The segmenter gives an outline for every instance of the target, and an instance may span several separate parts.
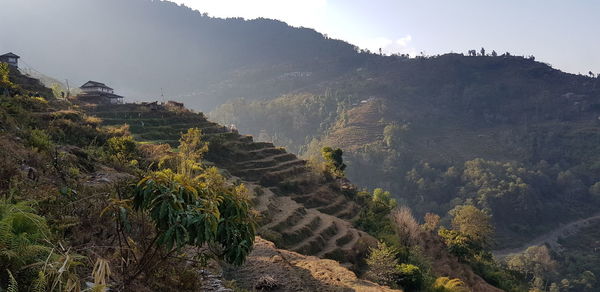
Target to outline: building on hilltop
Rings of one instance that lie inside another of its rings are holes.
[[[18,67],[18,59],[21,58],[17,55],[11,52],[1,55],[0,56],[0,62],[8,63],[10,65],[16,67]]]
[[[174,101],[169,101],[164,105],[167,107],[180,109],[184,109],[184,103],[182,103]]]
[[[118,95],[114,94],[114,90],[103,83],[94,81],[88,81],[79,88],[84,92],[78,96],[78,99],[89,102],[93,103],[104,104],[123,104],[123,96]]]

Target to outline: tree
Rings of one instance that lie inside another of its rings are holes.
[[[480,248],[474,244],[473,240],[456,230],[451,230],[441,227],[438,231],[438,235],[443,239],[446,246],[449,252],[454,255],[463,260],[469,260],[476,254],[480,251]]]
[[[152,173],[141,180],[136,186],[133,199],[133,206],[135,210],[147,212],[154,223],[156,231],[156,236],[155,240],[158,245],[165,247],[167,252],[177,251],[185,245],[200,246],[207,244],[219,244],[224,250],[216,256],[229,263],[239,265],[243,263],[252,246],[256,229],[250,205],[243,185],[238,187],[228,186],[215,168],[210,168],[196,178],[191,178],[173,172],[169,169]]]
[[[393,212],[392,216],[397,235],[398,235],[399,241],[402,247],[410,247],[415,244],[419,234],[420,230],[419,225],[414,218],[410,209],[405,206],[403,206]]]
[[[132,209],[148,214],[154,226],[155,232],[153,238],[140,254],[133,254],[136,265],[123,270],[131,271],[125,282],[125,287],[142,273],[148,272],[173,254],[181,251],[184,246],[208,247],[207,255],[234,265],[241,265],[251,250],[256,232],[256,223],[251,208],[246,188],[242,185],[235,186],[228,183],[215,167],[203,168],[200,160],[207,149],[206,143],[201,142],[199,129],[190,129],[180,140],[179,152],[176,158],[177,162],[173,164],[177,171],[168,168],[148,174],[137,183],[133,190]]]
[[[440,220],[440,216],[436,214],[427,212],[424,218],[425,223],[423,225],[423,229],[427,231],[432,232],[436,230],[438,228]]]
[[[10,72],[9,65],[5,63],[0,62],[0,95],[2,95],[8,92],[8,93],[15,88],[15,84],[12,83],[9,79]]]
[[[420,268],[412,264],[398,263],[397,255],[399,251],[395,248],[391,247],[381,241],[376,248],[372,248],[366,261],[368,266],[367,277],[375,282],[392,287],[401,287],[408,291],[421,291],[423,284],[423,274]]]
[[[398,250],[389,246],[383,242],[379,242],[377,248],[371,248],[369,255],[366,261],[368,266],[367,277],[376,282],[384,285],[393,286],[395,283],[395,268],[397,264],[396,255],[397,257]]]
[[[392,148],[397,148],[399,147],[401,142],[402,142],[402,135],[408,131],[409,127],[406,125],[400,125],[396,123],[385,125],[383,133],[384,137],[384,141],[388,147]]]
[[[532,281],[537,280],[539,282],[544,282],[550,278],[557,269],[558,263],[554,260],[553,260],[549,249],[545,245],[540,246],[529,246],[523,253],[512,256],[508,259],[507,264],[510,269],[518,271],[524,274],[526,278]]]
[[[343,161],[343,152],[340,148],[334,149],[330,147],[323,147],[321,153],[324,159],[327,170],[337,177],[344,177],[344,171],[346,167]]]
[[[208,151],[208,144],[202,141],[202,134],[200,128],[190,128],[187,132],[183,134],[179,140],[180,144],[178,148],[178,173],[182,174],[188,177],[192,177],[197,172],[201,170],[201,160],[206,152]]]
[[[451,212],[453,217],[452,224],[453,229],[458,231],[462,234],[473,240],[477,244],[483,247],[489,247],[493,233],[493,228],[490,222],[492,217],[472,205],[456,206]]]

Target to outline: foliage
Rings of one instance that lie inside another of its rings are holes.
[[[422,272],[419,267],[411,264],[400,264],[395,267],[395,271],[397,279],[396,278],[396,283],[407,291],[421,291],[424,281]]]
[[[50,137],[45,131],[38,129],[33,129],[29,131],[28,142],[29,146],[33,147],[39,150],[40,151],[50,151],[52,148],[53,144]]]
[[[383,242],[379,242],[377,248],[371,248],[369,255],[366,261],[368,266],[367,277],[378,283],[390,286],[395,285],[395,268],[398,264],[396,258],[398,250],[390,246]]]
[[[393,227],[389,216],[397,204],[395,200],[391,198],[391,194],[380,188],[376,188],[371,195],[369,192],[358,192],[358,199],[363,207],[360,211],[359,216],[356,222],[356,226],[366,231],[380,239],[393,242],[396,241]]]
[[[255,230],[249,204],[242,188],[227,187],[215,169],[209,169],[207,173],[195,178],[190,178],[167,169],[152,173],[140,181],[135,188],[133,203],[134,209],[147,211],[155,225],[157,233],[157,243],[169,250],[178,249],[186,245],[201,246],[205,244],[221,244],[224,250],[220,257],[233,264],[241,265],[251,249],[254,238]]]
[[[419,291],[424,283],[424,278],[423,273],[419,267],[415,265],[405,263],[399,264],[397,258],[399,251],[398,249],[389,246],[383,242],[380,242],[376,248],[371,248],[370,251],[369,256],[366,261],[368,266],[367,277],[378,283],[394,287],[401,287],[408,291]]]
[[[384,143],[385,143],[387,147],[394,148],[399,148],[403,144],[403,140],[404,136],[409,130],[409,125],[400,125],[396,123],[392,123],[385,126],[383,130]]]
[[[463,235],[471,239],[476,244],[484,248],[490,246],[490,242],[493,234],[493,228],[491,224],[490,218],[491,217],[484,212],[471,205],[467,205],[463,206],[457,206],[451,213],[453,217],[452,222],[452,227]]]
[[[453,278],[455,279],[451,279],[448,277],[440,277],[435,280],[435,281],[432,287],[433,288],[433,292],[470,292],[470,288],[469,290],[464,283],[464,282],[459,279]]]
[[[180,141],[180,145],[178,149],[179,164],[177,169],[179,173],[191,178],[200,168],[200,161],[205,153],[208,151],[208,144],[202,141],[201,134],[201,130],[197,128],[190,128],[186,133],[182,134]]]
[[[400,246],[404,247],[409,248],[415,244],[419,238],[420,229],[419,225],[416,221],[412,214],[412,212],[407,206],[403,206],[392,212],[392,220],[396,231],[396,235],[399,240]]]
[[[427,231],[432,232],[436,231],[439,226],[440,220],[440,216],[436,214],[432,213],[426,213],[424,218],[423,229]]]
[[[344,152],[340,148],[334,149],[330,147],[324,147],[321,151],[322,156],[325,162],[327,168],[330,173],[337,177],[344,177],[344,170],[346,169],[346,165],[344,164],[342,156]]]
[[[480,251],[480,247],[476,245],[474,241],[467,236],[455,230],[451,230],[441,227],[438,231],[438,235],[443,239],[446,246],[449,252],[454,255],[461,259],[471,259],[474,255]]]
[[[511,256],[507,259],[507,266],[511,269],[523,273],[528,280],[534,281],[534,279],[538,279],[542,281],[546,281],[552,279],[553,275],[556,271],[558,264],[552,257],[549,249],[545,246],[529,246],[523,253]]]
[[[107,147],[110,154],[114,156],[116,160],[123,164],[131,160],[136,158],[137,150],[136,143],[131,136],[117,136],[107,139]]]
[[[74,270],[80,263],[81,256],[69,252],[61,247],[55,248],[48,245],[50,237],[50,230],[44,218],[36,214],[31,202],[24,201],[14,204],[3,201],[0,204],[0,268],[10,274],[11,281],[10,286],[16,287],[17,283],[22,288],[38,291],[76,291],[80,281]]]

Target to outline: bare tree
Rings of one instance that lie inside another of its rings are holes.
[[[413,215],[411,210],[407,206],[403,206],[398,208],[393,211],[392,216],[399,239],[400,243],[405,246],[411,246],[416,243],[420,231],[420,227]]]

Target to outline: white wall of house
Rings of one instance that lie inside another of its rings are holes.
[[[81,89],[85,92],[100,92],[113,93],[113,90],[107,89],[108,88],[98,87],[91,87],[87,88],[83,88]]]

